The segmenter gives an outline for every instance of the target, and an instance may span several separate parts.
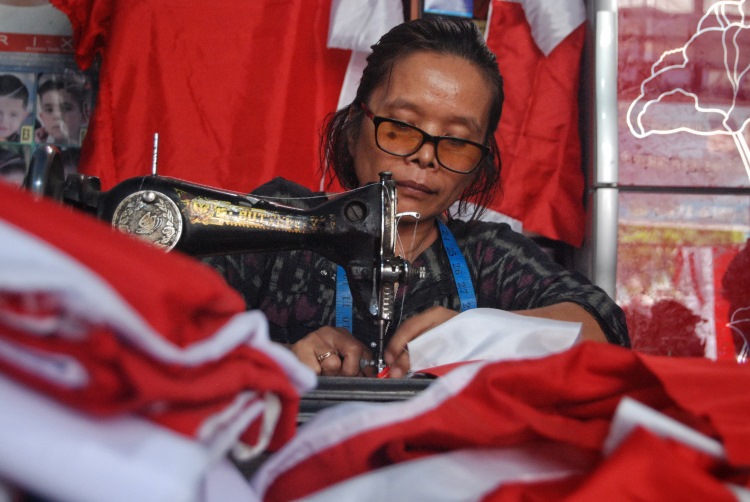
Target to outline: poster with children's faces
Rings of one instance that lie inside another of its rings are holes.
[[[30,71],[20,71],[14,68],[6,69],[0,65],[0,179],[18,185],[22,184],[34,150],[41,144],[53,144],[59,148],[66,176],[77,171],[81,145],[86,134],[93,104],[92,84],[90,75],[66,68],[48,72]]]

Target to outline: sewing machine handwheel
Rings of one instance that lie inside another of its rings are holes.
[[[49,197],[62,202],[65,177],[60,149],[52,145],[42,145],[35,150],[32,156],[28,171],[23,182],[23,188],[30,191],[35,194]]]

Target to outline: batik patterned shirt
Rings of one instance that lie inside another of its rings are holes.
[[[623,312],[605,292],[594,285],[583,275],[566,269],[554,261],[532,241],[502,223],[450,220],[446,222],[466,260],[477,299],[477,307],[515,311],[539,308],[563,302],[571,302],[581,306],[597,320],[609,342],[624,346],[630,346]],[[271,337],[279,343],[293,343],[322,326],[335,325],[337,264],[311,251],[284,251],[273,253],[259,253],[213,257],[208,261],[221,272],[229,283],[243,295],[249,309],[258,309],[264,312],[269,322]],[[399,286],[396,293],[394,316],[388,327],[387,338],[395,332],[400,322],[433,306],[441,306],[460,312],[460,301],[451,266],[441,239],[437,240],[413,261],[412,266],[424,268],[424,277],[413,279]],[[313,205],[324,200],[284,180],[277,179],[261,188],[257,193],[282,197],[307,197],[296,201],[297,205]],[[364,308],[355,304],[353,308],[353,335],[368,346],[374,347],[378,339],[378,325]]]

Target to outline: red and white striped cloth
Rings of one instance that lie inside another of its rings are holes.
[[[385,404],[347,404],[325,410],[301,428],[296,437],[264,464],[250,482],[262,500],[288,500],[307,497],[313,500],[621,500],[735,500],[731,492],[748,496],[750,457],[750,426],[746,418],[750,412],[750,373],[746,367],[728,362],[646,356],[612,345],[585,342],[565,352],[540,359],[464,365],[441,377],[420,395],[407,401]],[[637,401],[656,411],[646,412],[630,400]],[[665,420],[675,432],[663,432]],[[656,426],[637,424],[653,422],[652,415],[657,415]]]
[[[78,410],[97,416],[134,414],[163,425],[200,442],[221,454],[238,440],[250,447],[260,440],[276,449],[294,434],[300,393],[315,386],[315,376],[284,348],[269,341],[266,319],[260,312],[247,312],[240,296],[210,267],[178,253],[166,254],[85,215],[46,200],[35,200],[31,195],[0,184],[0,370],[16,380]],[[271,427],[264,439],[257,434],[267,411]],[[277,400],[280,406],[267,406]]]

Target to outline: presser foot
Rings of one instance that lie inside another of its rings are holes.
[[[384,375],[388,375],[386,371],[389,367],[382,359],[377,360],[373,359],[370,360],[366,359],[360,359],[360,369],[363,370],[368,367],[372,367],[377,369],[377,374],[381,379]]]

